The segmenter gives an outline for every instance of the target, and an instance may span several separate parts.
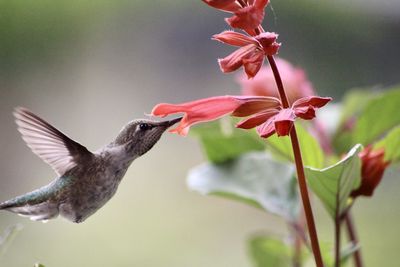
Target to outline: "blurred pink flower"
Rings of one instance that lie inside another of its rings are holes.
[[[295,67],[287,61],[276,57],[276,63],[281,75],[282,80],[285,87],[285,90],[290,103],[294,103],[298,99],[308,96],[315,95],[315,93],[311,83],[307,78],[305,73],[302,69]],[[270,66],[264,66],[259,71],[257,76],[252,79],[248,79],[245,75],[240,75],[237,80],[242,85],[242,95],[249,95],[270,96],[279,97],[278,92],[273,73]]]

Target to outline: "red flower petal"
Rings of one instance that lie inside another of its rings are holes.
[[[306,120],[310,120],[316,117],[315,110],[316,109],[312,106],[310,105],[306,107],[299,107],[294,110],[296,116],[302,118]]]
[[[232,116],[240,117],[244,117],[258,113],[262,111],[269,110],[273,109],[276,110],[280,108],[281,104],[280,100],[274,97],[252,96],[247,96],[246,100],[236,109],[233,111]]]
[[[202,0],[203,2],[212,7],[225,11],[230,12],[234,12],[240,9],[242,7],[235,1],[237,0]]]
[[[274,134],[275,132],[275,126],[273,122],[273,117],[272,117],[262,124],[256,128],[257,131],[260,136],[260,137],[267,138]]]
[[[256,28],[260,25],[263,20],[264,16],[264,9],[257,8],[255,5],[251,5],[253,6],[248,6],[241,9],[233,13],[236,15],[226,19],[226,21],[231,27],[246,30],[252,30]]]
[[[362,175],[361,184],[359,188],[352,191],[351,195],[352,197],[363,196],[372,196],[375,189],[379,184],[383,177],[385,171],[390,162],[384,160],[384,150],[380,149],[373,151],[371,147],[367,146],[359,155],[362,162],[362,171],[361,169]]]
[[[278,136],[284,136],[289,135],[291,129],[293,125],[294,121],[296,117],[292,109],[288,108],[289,109],[284,109],[279,112],[274,118],[275,129],[277,133]]]
[[[222,59],[219,59],[218,62],[222,71],[222,72],[226,73],[235,71],[243,65],[243,59],[254,53],[257,47],[253,44],[250,44],[245,46],[238,49],[226,57]]]
[[[278,37],[278,34],[277,34],[273,32],[264,32],[254,37],[261,45],[263,47],[268,47],[274,43]]]
[[[312,106],[315,108],[320,108],[324,106],[333,99],[330,97],[325,97],[311,96],[307,96],[297,100],[293,103],[293,107],[294,109],[298,107]]]
[[[332,100],[332,98],[328,97],[307,96],[297,100],[292,105],[295,115],[306,120],[310,120],[314,118],[315,118],[315,109],[318,108],[322,107]]]
[[[256,114],[246,119],[239,122],[236,126],[238,128],[246,129],[250,129],[260,125],[262,124],[273,116],[277,114],[279,111],[276,109],[270,109]]]
[[[243,34],[232,31],[225,31],[221,33],[213,35],[212,39],[234,46],[243,46],[251,44],[253,44],[257,45],[257,41],[255,39]]]
[[[248,79],[255,77],[255,76],[261,68],[263,64],[265,56],[263,52],[261,51],[257,51],[247,58],[244,58],[243,60],[243,64],[245,72],[247,75]]]

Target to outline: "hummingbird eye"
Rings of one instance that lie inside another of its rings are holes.
[[[139,123],[139,128],[141,131],[145,131],[150,129],[153,127],[149,124],[145,123],[141,123],[140,125]]]

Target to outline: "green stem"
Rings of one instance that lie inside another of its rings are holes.
[[[304,210],[309,233],[310,237],[311,245],[315,261],[317,267],[324,267],[323,263],[316,228],[313,214],[310,202],[304,169],[299,143],[295,126],[294,124],[290,132],[290,136],[293,150],[296,168],[298,179],[299,188]],[[267,56],[269,62],[274,75],[283,107],[284,108],[289,108],[289,104],[278,69],[273,56]]]

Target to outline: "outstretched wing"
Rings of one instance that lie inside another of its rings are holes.
[[[72,140],[54,127],[27,109],[19,107],[15,109],[14,114],[19,131],[21,134],[23,139],[31,150],[53,168],[60,177],[62,175],[67,171],[74,167],[84,159],[93,156],[93,154],[80,144]]]

